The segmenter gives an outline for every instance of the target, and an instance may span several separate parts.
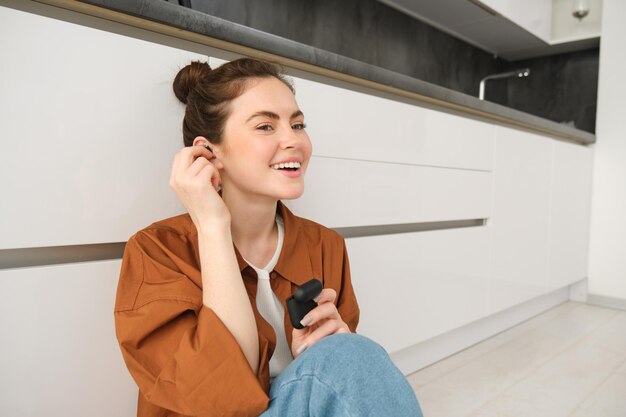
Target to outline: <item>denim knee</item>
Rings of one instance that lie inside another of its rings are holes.
[[[325,337],[310,348],[309,356],[316,356],[318,361],[322,357],[324,358],[329,357],[336,361],[339,360],[347,360],[359,363],[365,360],[379,359],[384,360],[388,359],[388,355],[384,348],[372,340],[364,336],[353,333],[341,333]]]
[[[386,351],[380,345],[368,338],[357,334],[343,333],[325,337],[306,350],[283,371],[272,383],[270,395],[274,410],[282,410],[286,403],[295,401],[317,411],[324,410],[320,415],[350,415],[383,417],[390,416],[422,416],[420,408],[414,393],[401,371],[394,365]],[[329,407],[336,411],[329,414]]]
[[[372,369],[390,367],[394,366],[385,350],[378,344],[367,337],[352,333],[341,333],[325,337],[299,355],[273,382],[273,384],[280,384],[295,379],[299,379],[306,375],[315,375],[319,378],[332,380],[343,379],[349,374],[355,376],[360,373],[369,373]]]

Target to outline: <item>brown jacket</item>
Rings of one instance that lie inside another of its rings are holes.
[[[117,336],[126,365],[139,388],[138,409],[137,415],[142,417],[205,416],[258,416],[269,406],[269,362],[276,345],[276,337],[272,328],[258,312],[255,301],[257,281],[256,274],[235,249],[241,273],[255,316],[258,332],[260,353],[258,373],[254,374],[236,340],[215,313],[202,303],[202,284],[196,227],[187,213],[154,223],[131,237],[126,245],[119,280],[114,314]],[[359,308],[351,283],[348,259],[344,239],[337,233],[314,222],[295,216],[279,200],[277,210],[283,216],[285,233],[282,251],[271,277],[271,285],[286,312],[285,300],[301,285],[313,277],[320,279],[326,288],[334,288],[337,293],[336,305],[342,318],[355,333],[359,318]],[[291,347],[292,324],[285,313],[285,333]]]

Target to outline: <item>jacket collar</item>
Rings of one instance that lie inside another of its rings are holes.
[[[299,286],[313,278],[313,271],[311,258],[305,234],[302,228],[301,219],[295,215],[279,200],[277,204],[277,213],[280,213],[284,224],[284,231],[283,246],[276,265],[274,271],[281,275],[285,279]],[[235,251],[240,271],[241,272],[249,266],[243,258],[235,245]]]

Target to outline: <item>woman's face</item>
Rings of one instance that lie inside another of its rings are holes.
[[[312,151],[312,146],[308,135],[304,129],[304,116],[300,110],[293,94],[284,83],[273,77],[248,80],[245,92],[230,103],[230,114],[225,124],[222,142],[213,149],[219,161],[220,173],[224,190],[229,193],[232,188],[249,196],[263,196],[275,199],[292,199],[300,197],[304,190],[304,176]],[[280,167],[281,163],[289,163],[292,168]]]

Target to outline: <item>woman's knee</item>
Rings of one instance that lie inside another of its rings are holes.
[[[335,352],[342,351],[352,355],[355,353],[361,353],[367,355],[385,355],[387,354],[383,347],[372,340],[364,336],[354,333],[341,333],[329,336],[324,338],[311,348],[312,349],[318,346],[318,349],[326,349]]]
[[[355,334],[337,334],[324,338],[303,352],[272,384],[271,398],[275,399],[280,396],[310,395],[314,392],[326,392],[350,405],[350,409],[359,410],[366,404],[370,407],[387,407],[419,409],[414,393],[400,370],[394,365],[386,351],[377,343],[366,337]],[[362,395],[376,391],[386,399],[382,403],[376,400],[374,404]],[[382,412],[377,415],[420,415],[412,413],[401,413],[391,414]]]
[[[274,380],[273,384],[279,385],[287,381],[300,378],[304,375],[314,374],[324,378],[329,376],[348,372],[354,376],[360,373],[359,369],[368,374],[373,368],[382,369],[392,367],[393,365],[387,353],[380,345],[368,338],[357,334],[349,333],[341,333],[325,337],[303,352]]]
[[[311,362],[318,370],[322,364],[327,364],[335,366],[338,364],[355,367],[370,365],[375,362],[390,362],[390,359],[386,351],[378,344],[372,340],[364,336],[352,333],[341,333],[325,337],[319,341],[304,352],[299,358],[304,362]]]

